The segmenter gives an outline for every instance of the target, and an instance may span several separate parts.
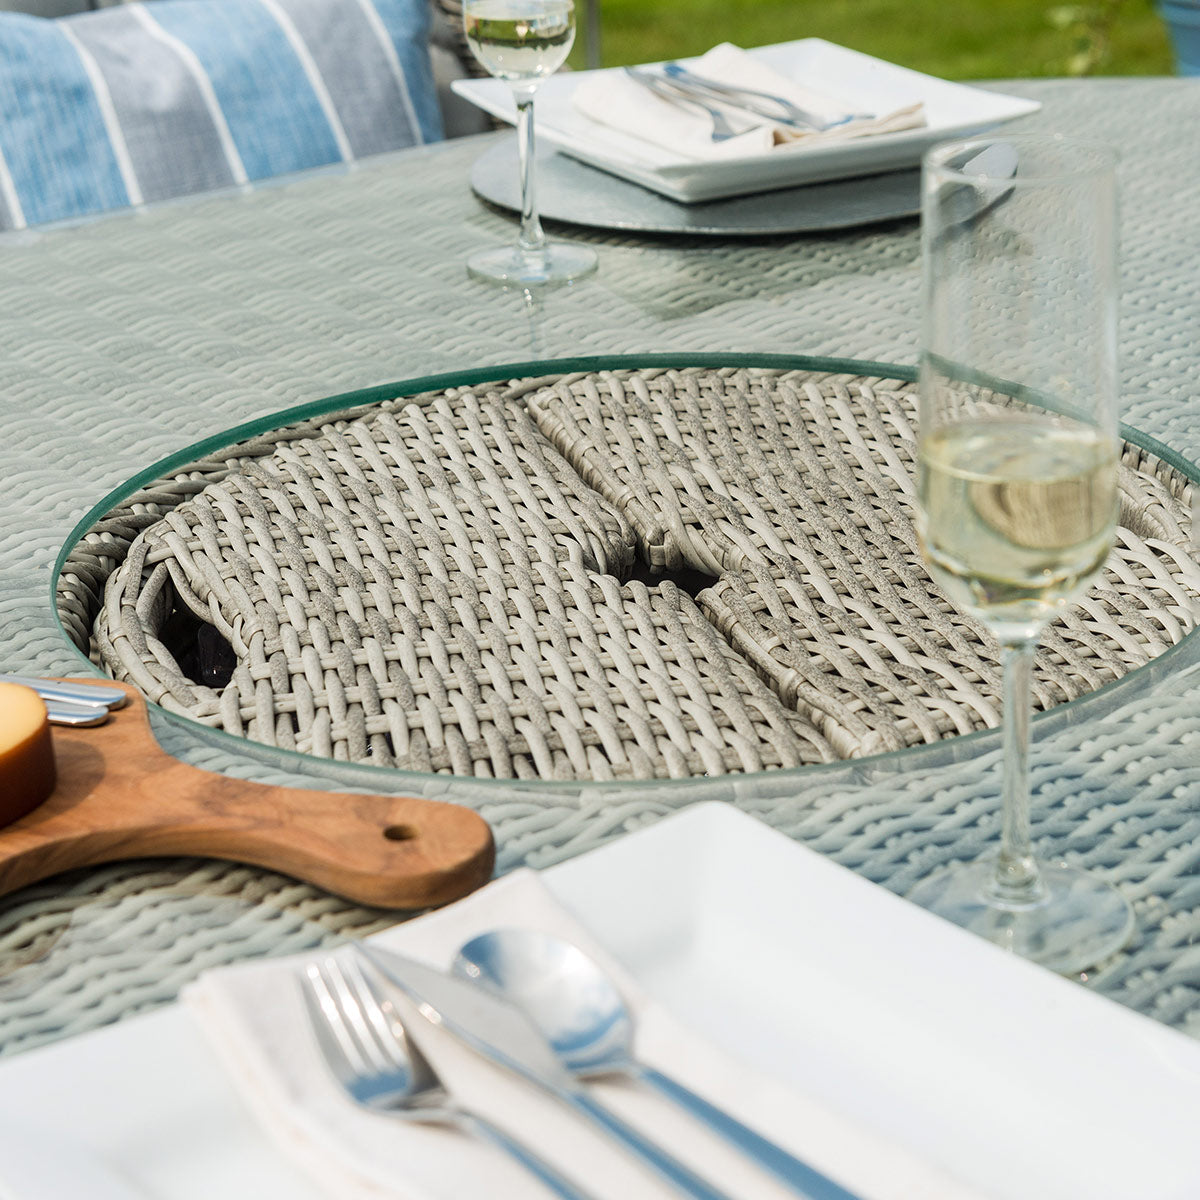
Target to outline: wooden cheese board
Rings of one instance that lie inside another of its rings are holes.
[[[69,869],[132,858],[182,855],[229,859],[292,875],[356,902],[386,908],[421,908],[452,902],[489,881],[495,860],[491,827],[474,811],[451,803],[417,798],[329,792],[261,784],[203,770],[169,756],[153,737],[145,698],[132,686],[120,684],[129,699],[102,726],[52,728],[57,781],[50,798],[0,831],[0,895]],[[113,680],[84,680],[71,684],[113,686]]]

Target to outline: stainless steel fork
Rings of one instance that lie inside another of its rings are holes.
[[[433,1068],[407,1034],[406,1029],[373,969],[355,954],[306,964],[301,978],[303,994],[316,1037],[334,1077],[356,1102],[372,1110],[415,1121],[453,1125],[506,1151],[563,1200],[595,1200],[595,1196],[579,1187],[519,1140],[486,1119],[461,1107],[453,1100]]]
[[[663,64],[663,77],[680,87],[787,125],[819,132],[824,132],[855,120],[870,119],[870,114],[848,113],[833,121],[826,121],[782,96],[752,88],[732,85],[701,75],[677,62],[673,61]]]
[[[733,128],[723,112],[705,103],[704,99],[691,89],[676,85],[661,75],[635,67],[625,67],[626,74],[653,93],[670,102],[687,106],[701,111],[708,116],[712,125],[710,136],[713,142],[721,142],[737,136],[739,131]]]

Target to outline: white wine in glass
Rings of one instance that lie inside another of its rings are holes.
[[[1109,147],[1057,138],[1017,137],[945,144],[927,153],[922,174],[922,330],[918,456],[918,530],[925,562],[952,604],[987,626],[1001,646],[1004,676],[1000,846],[996,857],[936,873],[909,892],[912,900],[1014,952],[1064,973],[1080,972],[1122,948],[1134,929],[1131,906],[1109,882],[1062,862],[1038,862],[1031,840],[1029,750],[1031,674],[1042,629],[1096,581],[1111,549],[1119,510],[1116,339],[1116,158]]]
[[[1117,509],[1115,440],[1086,425],[1073,425],[1014,412],[1009,420],[992,414],[934,429],[920,444],[920,483],[923,541],[928,564],[950,599],[961,609],[975,612],[1003,637],[1010,630],[1016,637],[1035,632],[1092,583],[1111,550]]]
[[[530,5],[511,0],[486,0],[488,2],[468,5],[470,11],[465,17],[465,31],[473,54],[492,76],[509,81],[521,81],[544,78],[556,72],[566,60],[574,41],[574,23],[571,3],[563,0],[549,0],[535,12]]]
[[[597,256],[591,248],[569,243],[551,243],[543,233],[536,203],[534,130],[534,94],[541,81],[561,68],[573,45],[575,30],[574,0],[463,0],[464,31],[473,55],[492,76],[509,83],[517,109],[517,134],[522,207],[516,244],[481,252],[468,259],[468,269],[473,277],[503,285],[529,287],[569,283],[596,270]]]

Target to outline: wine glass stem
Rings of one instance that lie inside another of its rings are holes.
[[[518,114],[517,127],[521,196],[521,215],[518,245],[521,251],[530,254],[543,254],[546,248],[546,239],[540,223],[536,201],[535,176],[534,110],[534,88],[513,88]]]
[[[1002,820],[1001,843],[990,899],[1002,907],[1021,908],[1036,904],[1044,898],[1045,890],[1032,849],[1030,826],[1030,787],[1029,754],[1032,664],[1037,645],[1037,637],[1004,644],[1003,649],[1004,692],[1002,786]]]

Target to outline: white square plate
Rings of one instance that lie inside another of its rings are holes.
[[[1193,1200],[1200,1195],[1200,1042],[996,948],[858,876],[727,805],[708,802],[545,874],[556,895],[651,993],[682,1020],[739,1059],[884,1133],[995,1200]]]
[[[800,146],[753,156],[702,162],[687,159],[591,120],[575,109],[570,96],[583,78],[603,72],[566,72],[551,77],[540,86],[535,103],[536,134],[567,154],[681,202],[692,203],[809,183],[917,167],[925,150],[939,141],[980,131],[1039,110],[1037,102],[941,80],[814,38],[751,49],[747,52],[781,74],[795,77],[813,90],[845,98],[849,107],[864,105],[883,111],[917,99],[925,104],[926,127],[838,142]],[[516,109],[508,83],[494,79],[455,80],[453,90],[501,120],[515,123]]]
[[[654,996],[728,1052],[910,1146],[985,1195],[1001,1200],[1193,1200],[1200,1195],[1200,1043],[1002,952],[899,899],[727,805],[707,802],[543,873],[552,892]],[[64,1160],[73,1141],[88,1146],[153,1200],[210,1200],[217,1196],[263,1200],[316,1200],[317,1192],[261,1133],[218,1067],[191,1016],[176,1006],[12,1058],[0,1066],[0,1122],[54,1130]],[[0,1158],[0,1198],[48,1200],[31,1192],[7,1192]]]

